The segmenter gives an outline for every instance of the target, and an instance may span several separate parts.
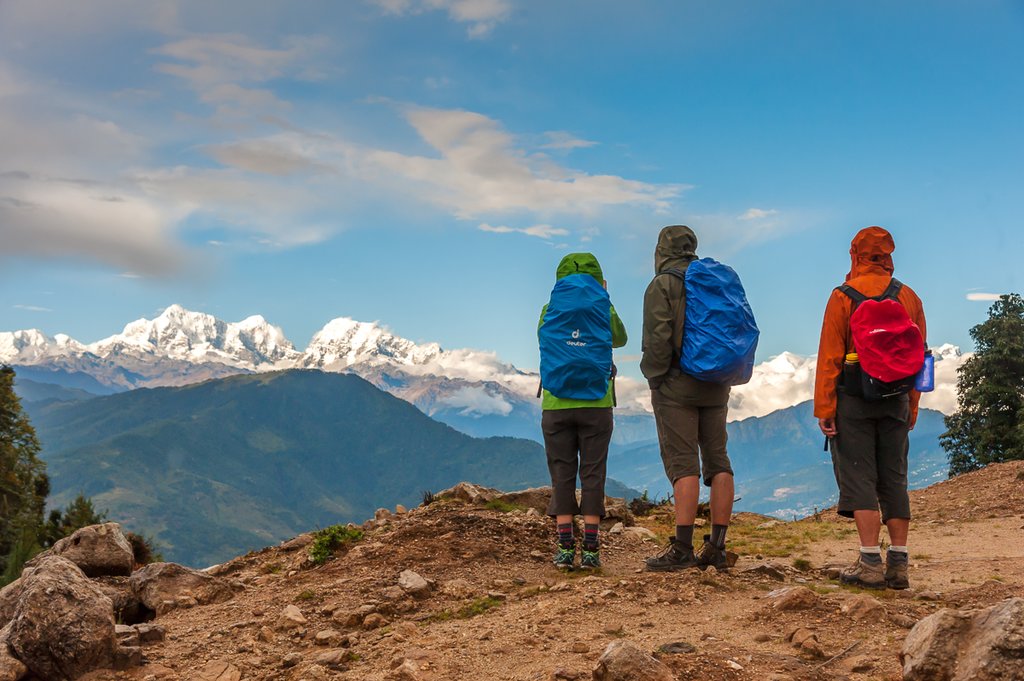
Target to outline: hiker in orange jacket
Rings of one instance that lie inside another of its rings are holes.
[[[842,385],[843,369],[846,354],[855,352],[849,327],[855,301],[837,288],[829,297],[822,327],[815,380],[814,409],[821,430],[830,440],[835,475],[840,492],[838,508],[839,515],[855,518],[861,549],[857,563],[842,573],[842,581],[872,588],[907,589],[907,540],[911,515],[907,485],[907,457],[910,431],[916,423],[920,393],[915,391],[876,401],[869,401],[845,391]],[[881,227],[873,226],[859,231],[851,243],[851,268],[846,277],[846,284],[867,297],[882,296],[892,281],[894,269],[891,255],[895,248],[892,236]],[[904,285],[896,298],[926,339],[926,323],[921,300],[909,286]],[[883,573],[879,543],[882,522],[887,526],[891,544]]]

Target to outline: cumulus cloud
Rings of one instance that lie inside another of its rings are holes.
[[[371,165],[409,183],[411,191],[424,200],[451,210],[461,219],[517,212],[592,215],[610,206],[633,205],[664,211],[683,189],[680,185],[651,184],[611,175],[593,175],[562,166],[541,155],[528,153],[496,120],[471,111],[421,108],[408,108],[406,118],[423,140],[438,152],[438,157],[419,156],[384,150],[367,151],[364,161]]]
[[[550,149],[569,150],[597,146],[597,142],[578,138],[567,132],[561,131],[550,131],[545,133],[545,137],[550,141],[542,145],[542,148]]]
[[[455,409],[460,409],[462,415],[482,416],[489,415],[507,416],[513,410],[513,406],[499,394],[490,394],[483,386],[466,386],[441,400],[442,404]]]
[[[1001,294],[997,293],[981,292],[972,292],[966,294],[966,300],[971,301],[975,301],[990,302],[999,300]]]
[[[389,14],[398,15],[413,15],[433,11],[446,11],[451,20],[463,24],[468,24],[467,33],[471,38],[481,38],[487,36],[496,25],[510,17],[512,7],[510,0],[369,0]]]
[[[478,227],[481,231],[497,233],[519,233],[540,238],[545,240],[549,240],[556,236],[567,236],[569,231],[562,228],[556,228],[546,224],[539,224],[524,228],[515,228],[503,225],[495,226],[486,223],[482,223]]]
[[[154,67],[157,71],[181,79],[194,90],[201,101],[212,106],[219,112],[236,114],[255,110],[263,112],[290,109],[290,103],[279,98],[272,90],[256,85],[287,76],[300,78],[314,73],[310,66],[311,59],[324,44],[324,40],[310,37],[284,39],[283,47],[269,48],[256,44],[245,36],[234,34],[217,34],[213,35],[196,35],[168,43],[153,49],[153,53],[171,60],[159,63]]]
[[[751,208],[738,217],[742,220],[761,220],[778,214],[778,211],[774,209],[769,209]]]

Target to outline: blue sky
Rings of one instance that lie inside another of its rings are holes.
[[[848,241],[860,227],[880,223],[895,234],[897,275],[919,292],[927,308],[930,342],[969,345],[968,328],[985,318],[990,295],[1022,290],[1021,185],[1024,169],[1024,5],[1018,2],[537,2],[522,0],[373,0],[341,2],[177,2],[6,0],[0,3],[0,331],[34,327],[92,342],[174,302],[233,322],[258,312],[280,326],[299,348],[331,317],[379,320],[401,335],[453,347],[488,348],[520,366],[537,367],[535,324],[562,254],[590,249],[603,263],[612,297],[632,337],[619,362],[636,376],[642,293],[652,273],[654,240],[663,224],[689,223],[700,237],[700,253],[730,262],[741,275],[762,329],[761,360],[783,351],[814,353],[824,301],[848,269]]]

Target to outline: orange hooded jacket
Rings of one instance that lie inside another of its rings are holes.
[[[836,414],[838,381],[846,354],[854,351],[850,331],[850,320],[854,302],[844,293],[834,289],[827,304],[822,327],[817,363],[814,398],[814,416],[820,419],[834,418]],[[846,283],[867,297],[881,295],[889,285],[894,269],[891,255],[895,248],[893,238],[884,228],[873,226],[859,231],[851,243],[851,269],[846,278]],[[909,286],[904,285],[898,298],[912,321],[920,327],[922,335],[927,339],[925,318],[921,300]],[[910,427],[916,423],[920,392],[910,391]]]

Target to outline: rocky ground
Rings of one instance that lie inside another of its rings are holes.
[[[190,593],[158,606],[154,623],[166,633],[162,640],[140,643],[144,664],[122,671],[96,671],[85,677],[94,681],[121,679],[149,680],[326,679],[506,679],[511,680],[590,679],[608,645],[626,641],[651,654],[669,669],[613,677],[716,681],[733,680],[902,679],[900,652],[910,629],[922,618],[946,607],[987,607],[1024,592],[1024,463],[997,465],[911,494],[917,518],[911,531],[911,590],[870,592],[838,585],[834,569],[853,560],[857,544],[852,524],[829,511],[794,523],[738,513],[728,536],[740,559],[729,572],[646,573],[640,568],[671,530],[670,511],[662,508],[603,534],[603,569],[593,573],[560,573],[551,566],[552,528],[549,519],[513,503],[476,504],[448,499],[369,522],[367,533],[320,567],[309,562],[312,534],[238,558],[209,572],[235,584],[228,594],[212,598]]]

